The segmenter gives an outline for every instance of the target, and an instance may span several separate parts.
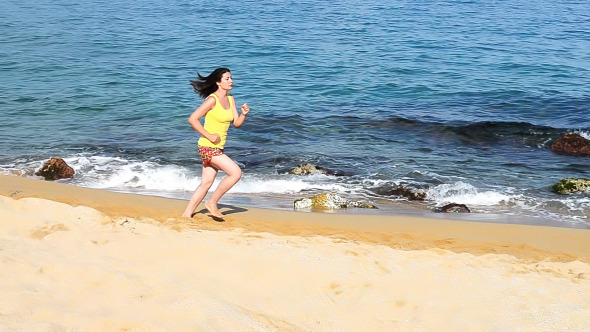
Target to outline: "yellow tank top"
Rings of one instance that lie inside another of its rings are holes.
[[[220,136],[220,140],[216,145],[204,137],[201,137],[198,142],[199,146],[213,147],[223,149],[225,145],[228,131],[230,125],[233,120],[233,113],[234,101],[232,96],[228,95],[230,105],[229,109],[224,109],[217,97],[214,93],[210,95],[214,97],[216,101],[214,108],[209,110],[205,116],[204,129],[211,134],[217,134]]]

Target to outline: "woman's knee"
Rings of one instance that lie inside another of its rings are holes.
[[[212,163],[215,163],[215,166],[225,172],[229,177],[239,180],[242,175],[242,171],[240,167],[232,160],[228,157],[224,155],[214,159]]]
[[[233,161],[234,160],[230,160],[231,162],[232,163],[228,163],[228,166],[227,171],[228,175],[238,180],[240,179],[242,175],[242,171],[238,164]]]
[[[242,171],[239,167],[238,165],[234,171],[232,175],[236,180],[240,180],[242,176]]]

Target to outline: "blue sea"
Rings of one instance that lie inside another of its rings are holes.
[[[551,192],[550,187],[564,177],[590,177],[590,157],[562,155],[550,151],[551,143],[564,134],[576,132],[590,139],[590,5],[586,0],[428,1],[337,0],[333,1],[201,1],[3,0],[0,18],[0,174],[18,174],[31,177],[49,157],[60,156],[77,171],[75,177],[61,182],[86,187],[186,199],[200,182],[201,168],[196,150],[197,135],[186,119],[201,102],[188,81],[219,67],[230,67],[234,80],[233,94],[238,104],[246,102],[252,107],[245,126],[231,129],[225,152],[243,168],[244,178],[222,199],[222,204],[292,210],[294,200],[327,191],[378,205],[378,210],[356,210],[351,213],[407,214],[440,217],[434,209],[448,203],[467,204],[472,214],[453,214],[452,218],[584,228],[590,228],[590,194],[561,196]],[[339,175],[294,176],[287,171],[306,162],[336,171]],[[428,192],[424,202],[386,194],[399,185]]]

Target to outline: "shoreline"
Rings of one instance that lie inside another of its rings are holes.
[[[308,198],[314,195],[296,195],[292,194],[277,198],[275,196],[255,194],[234,194],[230,192],[224,196],[224,200],[230,205],[246,206],[260,209],[304,213],[338,214],[345,215],[370,215],[400,217],[405,216],[432,219],[507,224],[542,226],[562,228],[583,229],[590,229],[590,225],[586,223],[579,223],[565,222],[561,220],[555,220],[547,217],[493,213],[472,212],[468,213],[447,213],[435,212],[433,208],[420,205],[415,202],[402,200],[396,201],[386,201],[364,200],[370,203],[378,206],[378,209],[352,208],[333,210],[321,210],[307,209],[297,210],[293,208],[293,200],[301,198]],[[256,200],[263,200],[266,204],[261,204]],[[128,192],[130,193],[143,195],[140,193]],[[174,197],[167,197],[174,199],[181,199]],[[119,191],[125,193],[125,191]]]
[[[352,200],[359,200],[375,205],[379,209],[357,209],[353,208],[331,211],[320,211],[324,213],[358,214],[403,215],[440,219],[447,219],[499,223],[534,225],[583,229],[590,229],[590,224],[583,212],[583,196],[554,194],[554,198],[544,197],[533,198],[540,209],[519,207],[522,202],[513,201],[510,195],[506,196],[506,201],[480,205],[465,198],[428,198],[424,200],[411,200],[397,195],[363,194],[350,192],[342,193],[341,188],[333,190],[329,189],[321,190],[317,188],[289,191],[276,191],[276,187],[271,187],[269,192],[265,192],[264,186],[273,181],[263,177],[259,179],[255,176],[249,179],[244,178],[236,186],[246,185],[244,188],[229,191],[222,200],[225,204],[267,209],[276,209],[284,211],[311,212],[308,210],[294,210],[293,203],[296,199],[307,198],[320,193],[332,192]],[[128,186],[118,182],[106,185],[91,176],[87,180],[84,176],[56,181],[60,183],[103,190],[184,200],[188,200],[193,191],[198,185],[199,175],[193,174],[185,180],[194,184],[181,188],[177,182],[168,189],[161,183],[150,183],[155,175],[144,169],[137,174],[140,183],[144,183],[148,188]],[[449,215],[436,211],[447,203],[463,203],[472,211],[469,213],[453,213]],[[31,168],[26,171],[14,170],[3,175],[22,176],[33,179],[43,179],[34,175]],[[582,205],[580,210],[573,207],[563,211],[563,205],[568,206],[568,200],[573,200]],[[297,176],[298,180],[288,179],[282,184],[283,190],[293,183],[288,181],[308,181],[303,177]],[[161,175],[162,170],[158,170],[156,178],[167,179]],[[253,190],[253,186],[261,185],[262,189],[257,187]],[[475,195],[481,198],[484,192]],[[108,171],[116,173],[116,168]],[[187,172],[183,168],[176,171]],[[329,183],[337,183],[333,178]],[[492,191],[492,196],[499,193]],[[42,165],[40,161],[37,169]],[[552,198],[558,201],[551,202]],[[258,179],[263,183],[257,183]],[[312,184],[317,180],[311,180]]]
[[[502,224],[416,217],[349,214],[306,213],[222,205],[227,221],[218,223],[204,213],[192,218],[178,218],[186,201],[106,191],[25,178],[0,176],[0,272],[4,300],[0,302],[0,325],[10,330],[109,330],[338,331],[412,331],[421,330],[458,331],[468,326],[477,330],[563,330],[584,331],[590,329],[590,231],[555,227]]]
[[[475,254],[496,253],[509,254],[519,258],[534,260],[548,260],[565,262],[579,260],[590,263],[590,230],[572,228],[452,219],[455,215],[436,218],[408,215],[304,212],[245,207],[220,204],[220,209],[226,217],[224,223],[216,222],[206,215],[203,207],[193,219],[179,217],[187,201],[183,200],[101,190],[8,175],[0,175],[0,195],[17,199],[27,197],[43,198],[75,206],[87,206],[102,212],[111,217],[128,217],[136,219],[152,219],[179,231],[192,228],[212,230],[243,229],[256,232],[267,232],[279,235],[327,236],[389,246],[396,249],[418,250],[436,247],[457,252],[469,252]]]

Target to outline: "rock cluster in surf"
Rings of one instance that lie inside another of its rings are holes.
[[[356,208],[365,208],[376,209],[376,206],[360,201],[349,200],[341,196],[331,193],[323,193],[314,196],[310,198],[303,198],[295,200],[294,205],[294,209],[307,209],[311,208],[322,209],[333,209]]]

